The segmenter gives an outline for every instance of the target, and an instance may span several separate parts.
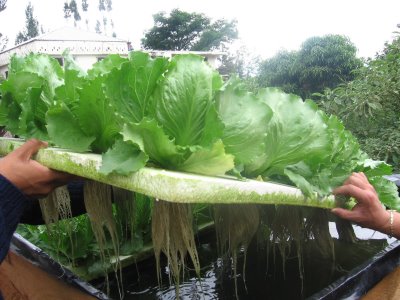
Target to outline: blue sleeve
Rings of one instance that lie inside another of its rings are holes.
[[[0,175],[0,263],[5,257],[9,249],[12,236],[18,224],[20,217],[21,216],[26,198],[18,188],[16,187],[7,179],[4,176]]]

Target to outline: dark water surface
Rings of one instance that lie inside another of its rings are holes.
[[[355,231],[359,241],[355,243],[346,243],[334,239],[335,256],[319,251],[314,240],[302,244],[303,265],[300,267],[295,245],[292,246],[287,259],[283,262],[277,247],[263,248],[253,242],[248,249],[244,283],[243,268],[244,255],[242,251],[238,257],[236,281],[231,264],[218,257],[214,230],[198,238],[198,248],[201,266],[201,278],[196,278],[195,272],[189,266],[185,266],[185,279],[180,285],[180,299],[191,299],[195,300],[206,299],[277,299],[281,300],[290,299],[305,299],[327,286],[386,247],[389,241],[386,236],[361,227],[355,227]],[[168,271],[165,260],[161,262],[163,281],[160,287],[158,284],[154,259],[149,259],[138,264],[127,267],[123,270],[124,299],[176,299],[175,286],[169,284]],[[110,290],[112,299],[119,299],[115,281],[111,281]],[[331,223],[331,234],[335,238],[336,232]],[[101,288],[101,283],[95,283],[97,287]],[[298,268],[303,268],[302,276]],[[237,298],[236,295],[235,286],[237,286]]]

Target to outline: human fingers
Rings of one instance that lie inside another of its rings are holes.
[[[339,187],[334,190],[333,189],[333,194],[336,195],[344,195],[356,198],[358,202],[362,202],[376,195],[372,192],[373,191],[363,189],[355,185],[351,184],[346,184],[344,185]]]
[[[331,210],[332,213],[341,218],[346,219],[352,221],[354,220],[354,213],[353,211],[341,208],[335,208]]]
[[[30,139],[14,151],[14,155],[24,160],[28,160],[42,148],[47,147],[47,143],[36,139]]]
[[[80,177],[68,173],[55,170],[49,168],[37,162],[37,161],[32,160],[28,163],[31,165],[31,169],[37,170],[36,171],[37,175],[39,173],[41,174],[40,178],[42,182],[46,182],[50,185],[55,187],[63,185],[69,182],[70,181],[79,179]]]
[[[44,167],[42,168],[36,168],[37,174],[41,176],[37,177],[29,177],[23,181],[16,181],[16,186],[26,195],[30,197],[41,197],[45,196],[58,187],[66,184],[73,179],[73,175],[68,174],[59,172]]]
[[[366,175],[364,174],[366,173],[360,172],[359,172],[355,174],[358,174],[356,175],[362,178],[367,181],[368,181],[368,179]]]
[[[375,191],[373,187],[369,182],[366,176],[362,174],[358,173],[354,173],[353,175],[348,178],[348,180],[346,180],[345,184],[353,185],[358,187],[362,189],[368,190]]]
[[[81,179],[79,176],[73,175],[68,173],[52,170],[50,169],[53,180],[52,181],[55,186],[60,186],[65,184],[71,181]]]
[[[361,184],[365,184],[366,187],[374,189],[373,188],[373,187],[370,183],[368,177],[364,174],[366,173],[360,172],[356,172],[358,173],[352,173],[354,174],[354,178],[358,178],[359,181],[363,183]]]

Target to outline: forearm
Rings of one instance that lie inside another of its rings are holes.
[[[0,262],[4,259],[9,249],[11,239],[19,221],[20,216],[22,212],[24,204],[26,199],[19,189],[18,189],[4,177],[0,175]]]

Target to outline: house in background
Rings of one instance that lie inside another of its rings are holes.
[[[62,54],[64,50],[69,49],[70,53],[79,65],[84,69],[88,69],[96,62],[109,54],[114,54],[127,55],[130,49],[130,42],[118,38],[108,37],[94,33],[84,31],[74,28],[65,27],[60,29],[41,35],[6,50],[0,53],[0,74],[7,78],[8,66],[11,57],[15,54],[22,56],[26,55],[32,52],[37,53],[42,53],[50,55],[54,57],[63,65]]]
[[[63,61],[62,54],[64,50],[69,49],[70,53],[81,68],[88,69],[95,63],[110,54],[118,54],[122,56],[127,56],[132,49],[128,41],[85,31],[75,28],[65,27],[36,37],[6,50],[0,53],[0,76],[7,78],[8,74],[8,66],[11,57],[15,54],[21,56],[27,55],[32,52],[37,53],[42,53],[50,55],[54,57],[59,61],[60,65],[63,65]],[[201,55],[211,66],[216,68],[218,64],[218,58],[224,53],[220,52],[178,51],[156,51],[145,51],[153,57],[160,56],[171,58],[175,55],[180,54],[191,53]]]

